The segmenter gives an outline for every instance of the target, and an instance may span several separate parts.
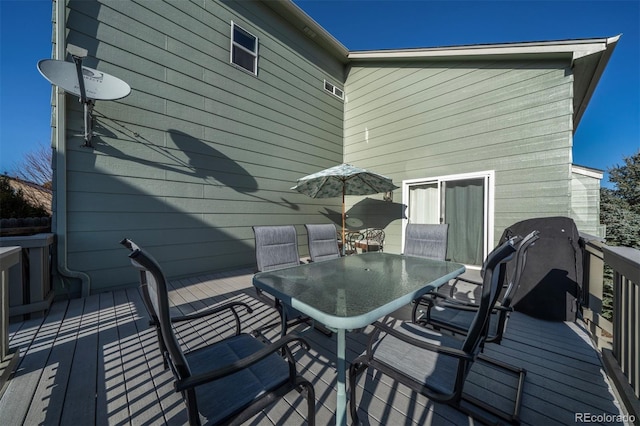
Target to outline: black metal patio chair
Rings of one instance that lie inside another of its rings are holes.
[[[364,239],[364,234],[358,231],[345,231],[345,238],[344,255],[351,255],[358,254],[357,248],[357,244]],[[341,239],[341,234],[340,237]]]
[[[315,424],[315,393],[312,384],[297,373],[291,347],[297,345],[309,349],[306,340],[291,334],[271,343],[241,332],[240,320],[235,308],[242,306],[250,310],[244,303],[233,302],[191,315],[177,318],[170,318],[167,282],[159,264],[153,257],[130,240],[124,239],[121,243],[132,251],[129,256],[134,267],[140,271],[140,283],[144,302],[159,332],[160,348],[165,361],[173,373],[175,390],[181,393],[186,406],[189,424],[198,425],[204,422],[210,424],[239,424],[249,419],[272,403],[295,389],[307,400],[307,420],[310,425]],[[229,309],[233,312],[236,324],[236,334],[207,346],[184,353],[173,331],[172,323],[196,319]]]
[[[479,305],[477,303],[467,302],[436,292],[431,292],[416,301],[412,314],[412,319],[414,323],[432,327],[437,330],[444,329],[456,334],[466,335],[472,322]],[[503,284],[500,300],[492,311],[488,327],[488,335],[485,342],[501,343],[508,315],[513,310],[511,303],[516,292],[526,263],[527,250],[539,239],[539,231],[534,231],[522,239],[515,255],[510,263],[514,263],[513,271],[510,277],[506,273],[506,284]],[[472,281],[466,281],[482,286],[482,282],[476,283]],[[485,275],[483,270],[481,276]]]
[[[369,228],[364,231],[364,237],[365,247],[362,252],[380,251],[380,252],[384,251],[385,234],[384,230],[376,228]]]
[[[372,334],[365,352],[352,362],[349,373],[350,391],[350,411],[354,425],[358,423],[358,404],[356,396],[356,388],[359,376],[369,368],[375,369],[434,401],[449,404],[477,418],[483,418],[482,414],[468,408],[466,403],[471,403],[497,415],[501,413],[482,401],[468,396],[463,390],[469,372],[477,358],[487,333],[489,317],[497,300],[505,272],[505,262],[510,259],[515,251],[519,238],[515,237],[503,244],[485,260],[481,302],[468,332],[463,340],[408,322],[403,322],[394,327],[377,321],[374,325],[375,329]],[[512,421],[518,417],[520,397],[524,378],[520,377],[514,411],[505,417]]]

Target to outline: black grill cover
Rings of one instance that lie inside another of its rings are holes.
[[[573,321],[577,318],[578,301],[581,297],[582,281],[582,249],[579,243],[579,234],[574,221],[566,217],[547,217],[524,220],[506,228],[500,239],[500,243],[515,235],[525,236],[535,229],[540,232],[539,239],[527,252],[526,264],[517,290],[513,299],[514,310],[542,319],[558,321]]]

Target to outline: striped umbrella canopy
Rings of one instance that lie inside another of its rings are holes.
[[[342,197],[342,232],[343,250],[345,239],[345,195],[368,195],[378,193],[391,191],[400,187],[393,184],[390,178],[384,176],[349,164],[344,163],[298,179],[297,185],[290,188],[313,198],[325,198]]]

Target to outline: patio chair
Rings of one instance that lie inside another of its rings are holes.
[[[255,239],[255,248],[257,267],[259,272],[283,268],[285,267],[296,266],[300,264],[300,258],[298,250],[297,232],[293,225],[287,225],[285,226],[254,226],[253,228]]]
[[[503,244],[485,260],[481,302],[466,336],[463,340],[408,322],[402,322],[394,327],[380,322],[376,322],[365,352],[353,361],[349,371],[350,393],[350,410],[353,423],[358,424],[356,389],[358,377],[368,369],[373,368],[434,401],[449,404],[481,420],[486,416],[468,407],[469,403],[479,406],[490,412],[496,411],[488,405],[462,392],[471,367],[476,361],[485,337],[489,316],[497,300],[505,272],[505,262],[510,259],[515,251],[518,238],[514,237]],[[519,411],[519,404],[523,381],[521,376],[516,393],[516,403],[512,414],[507,415],[509,419],[517,418]]]
[[[312,262],[318,262],[331,259],[335,259],[340,257],[340,250],[338,245],[338,241],[336,237],[336,227],[332,224],[306,224],[305,226],[308,236],[308,243],[310,258]]]
[[[445,260],[447,249],[448,224],[408,224],[405,231],[404,255],[411,256],[421,257],[439,260]]]
[[[421,297],[414,307],[412,318],[413,322],[439,330],[443,329],[456,334],[466,335],[470,327],[479,305],[474,303],[466,302],[437,293],[433,292]],[[521,240],[513,260],[509,263],[514,263],[513,272],[509,278],[509,269],[507,265],[506,283],[503,287],[502,295],[491,314],[486,341],[499,344],[502,339],[508,315],[513,310],[511,303],[516,292],[526,263],[527,250],[539,239],[539,231],[534,231]],[[485,275],[483,270],[481,276]],[[425,308],[421,311],[419,307]]]
[[[297,336],[288,335],[273,343],[257,339],[252,335],[240,332],[240,320],[234,308],[241,305],[251,309],[242,303],[232,303],[210,309],[207,314],[218,313],[230,308],[236,322],[236,334],[208,346],[184,353],[179,344],[171,324],[179,319],[170,317],[167,282],[165,276],[156,260],[148,253],[126,238],[121,243],[131,250],[129,256],[134,267],[140,271],[142,294],[153,321],[157,322],[160,332],[162,356],[174,375],[174,389],[181,393],[186,406],[189,424],[198,425],[204,422],[214,424],[239,424],[249,419],[278,399],[296,389],[307,401],[307,420],[310,425],[315,424],[315,393],[312,384],[297,373],[295,361],[291,352],[291,347],[298,344],[308,349],[307,341]],[[203,313],[195,313],[189,316],[181,317],[180,321],[202,318]]]
[[[254,226],[256,263],[258,272],[267,271],[300,265],[296,228],[292,224],[283,226]],[[257,296],[264,302],[274,307],[279,312],[281,329],[281,336],[285,335],[290,327],[306,322],[312,322],[307,316],[256,288]],[[266,325],[264,329],[270,328],[275,325]]]
[[[373,228],[365,229],[364,236],[364,240],[366,244],[366,248],[362,252],[378,251],[382,252],[384,247],[385,233],[382,229]]]
[[[364,234],[358,231],[345,231],[345,246],[344,255],[353,255],[358,253],[356,243],[364,239]]]

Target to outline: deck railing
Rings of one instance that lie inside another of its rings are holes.
[[[640,250],[627,247],[612,247],[598,241],[589,241],[585,243],[584,274],[585,307],[583,311],[585,321],[589,326],[594,340],[602,350],[603,357],[609,373],[628,410],[638,418],[640,414],[638,399],[640,395],[640,329],[640,317],[638,311],[640,296],[638,289],[640,282]],[[605,294],[604,273],[604,265],[608,265],[613,270],[611,320],[606,319],[603,314]]]
[[[21,248],[16,246],[11,247],[0,247],[0,396],[1,396],[19,358],[19,353],[16,349],[10,350],[9,345],[9,334],[8,330],[9,324],[9,270],[20,263]]]
[[[21,247],[22,254],[20,263],[10,268],[8,272],[11,283],[8,290],[9,294],[9,316],[21,320],[25,319],[25,315],[35,316],[44,314],[49,308],[54,298],[54,293],[51,286],[52,250],[55,235],[51,233],[40,233],[36,235],[0,237],[0,247],[17,246]]]

